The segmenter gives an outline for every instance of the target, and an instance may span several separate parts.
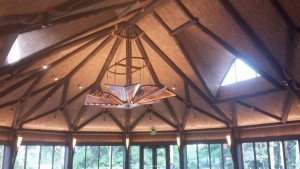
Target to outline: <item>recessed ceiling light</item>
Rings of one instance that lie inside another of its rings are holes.
[[[78,89],[82,89],[83,87],[80,85],[78,85]]]
[[[58,79],[58,77],[54,77],[54,80],[57,81]]]
[[[45,64],[42,68],[45,70],[48,68],[47,64],[46,66]]]
[[[173,87],[172,86],[172,90],[175,90],[177,88]]]

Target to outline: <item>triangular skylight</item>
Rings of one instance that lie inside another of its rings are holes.
[[[225,76],[221,84],[221,86],[223,86],[227,85],[232,84],[246,80],[254,78],[261,76],[257,73],[250,67],[241,60],[239,59],[235,59],[229,69]]]

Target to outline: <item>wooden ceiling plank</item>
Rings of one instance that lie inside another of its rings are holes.
[[[213,103],[215,99],[212,93],[208,87],[207,84],[203,78],[201,74],[193,63],[192,59],[191,58],[176,35],[174,36],[172,36],[172,32],[171,30],[158,14],[155,12],[154,11],[153,15],[156,20],[169,32],[169,34],[173,39],[179,48],[185,58],[193,70],[197,77],[200,81],[206,90],[209,96],[213,101]]]
[[[272,114],[263,110],[259,108],[248,104],[241,101],[239,101],[235,102],[243,106],[251,109],[257,112],[270,117],[279,121],[283,120],[282,119],[282,118]]]
[[[278,0],[271,0],[272,4],[274,7],[278,12],[286,24],[295,31],[299,33],[300,33],[300,28],[295,25],[289,16],[283,8]]]
[[[230,125],[232,123],[230,119],[217,107],[214,105],[212,105],[212,101],[198,88],[196,84],[179,69],[175,64],[153,41],[145,34],[143,34],[142,37],[145,42],[164,60],[182,79],[186,82],[196,91],[198,95],[204,99],[216,113],[220,115],[220,117],[227,121]]]
[[[13,91],[19,88],[27,83],[33,79],[37,77],[42,73],[40,72],[36,73],[35,73],[23,79],[17,83],[11,86],[4,90],[5,91],[0,92],[0,97],[3,97]]]
[[[23,125],[33,121],[41,118],[51,114],[59,110],[57,108],[53,108],[55,109],[52,109],[46,112],[41,114],[29,119],[23,121],[20,125],[23,126]]]
[[[181,125],[177,117],[175,112],[172,107],[171,102],[170,104],[169,100],[165,99],[163,100],[171,116],[176,123],[178,127],[177,128],[177,129],[181,129]],[[135,41],[143,58],[146,60],[149,60],[149,58],[140,39],[138,37]],[[161,85],[161,84],[151,64],[151,62],[147,67],[153,80],[157,85]]]
[[[39,108],[44,104],[46,100],[54,94],[63,84],[63,83],[61,80],[60,83],[56,84],[50,91],[43,96],[41,100],[40,100],[35,104],[18,120],[18,124],[22,124],[23,121],[31,115]]]
[[[253,43],[260,52],[262,53],[266,60],[270,61],[269,62],[281,77],[284,78],[284,75],[282,71],[282,68],[273,55],[269,50],[264,43],[258,36],[255,32],[247,22],[234,7],[228,0],[222,0],[220,2],[228,13],[230,14],[235,21],[238,26],[243,30]]]
[[[283,91],[286,89],[281,89],[281,90],[276,88],[275,89],[271,89],[263,91],[253,93],[245,95],[234,97],[224,99],[220,100],[219,100],[214,104],[218,104],[222,103],[235,101],[242,100],[254,97],[256,97],[269,94],[272,93],[274,93],[279,91]]]
[[[166,1],[164,0],[157,0],[153,1],[148,5],[144,8],[143,12],[137,14],[128,20],[127,23],[133,25],[135,24],[143,18],[154,10],[158,7],[164,2]]]
[[[72,125],[72,130],[74,131],[77,127],[78,123],[82,116],[87,110],[88,106],[87,108],[87,105],[82,105],[74,121]]]
[[[95,92],[98,89],[100,89],[100,83],[105,75],[105,74],[115,55],[123,39],[119,38],[117,38],[113,45],[113,47],[111,49],[109,54],[108,54],[107,58],[104,63],[101,70],[98,75],[98,76],[95,81],[93,86],[91,92]]]
[[[126,132],[125,128],[116,118],[111,112],[108,112],[108,114],[110,117],[114,122],[121,130],[121,131],[125,133]]]
[[[178,126],[176,125],[175,125],[165,118],[155,111],[153,109],[152,113],[157,117],[166,123],[173,128],[177,130],[178,130]]]
[[[101,39],[106,36],[109,35],[114,28],[112,25],[111,27],[109,27],[91,34],[74,40],[71,39],[73,39],[88,32],[82,31],[84,32],[79,33],[68,38],[62,40],[52,45],[34,53],[28,56],[22,60],[13,64],[7,65],[1,68],[0,69],[0,76],[2,76],[10,72],[16,73],[16,69],[19,73],[20,72],[28,67],[28,65],[32,64],[38,61],[36,58],[42,59],[48,56],[47,53],[52,52],[57,52],[62,51],[70,47],[81,43],[93,38],[97,38]],[[73,40],[70,42],[68,41]]]
[[[42,74],[38,76],[33,82],[30,86],[25,92],[22,97],[22,98],[28,96],[36,86],[41,80],[44,76],[44,74]]]
[[[200,108],[195,105],[192,105],[192,108],[197,111],[197,112],[207,116],[208,117],[212,118],[213,119],[223,123],[227,125],[229,124],[224,120],[204,110]],[[181,97],[178,95],[175,96],[175,97],[178,101],[183,102],[185,102],[185,100]]]
[[[175,0],[176,3],[191,21],[196,21],[196,25],[201,31],[207,35],[217,43],[229,52],[236,57],[241,59],[242,60],[248,65],[251,67],[258,73],[268,81],[276,87],[280,89],[283,88],[282,84],[280,83],[262,69],[257,66],[251,61],[249,60],[247,56],[245,56],[242,54],[232,46],[230,45],[215,34],[199,22],[198,18],[195,18],[187,8],[180,0]]]
[[[291,107],[293,102],[294,96],[293,94],[289,92],[285,101],[285,102],[282,115],[282,123],[286,123],[287,121],[290,110]]]
[[[82,124],[75,128],[75,132],[79,131],[81,129],[93,121],[104,113],[104,111],[101,111],[99,112],[95,115],[84,122]]]
[[[145,110],[136,120],[135,123],[134,121],[130,128],[131,133],[137,125],[146,114]]]

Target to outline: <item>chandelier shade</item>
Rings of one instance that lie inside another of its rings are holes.
[[[104,108],[117,108],[130,109],[138,106],[158,103],[161,99],[175,96],[175,94],[168,90],[166,86],[158,87],[160,86],[154,85],[146,85],[140,86],[140,84],[134,84],[129,86],[125,86],[111,85],[106,84],[107,89],[110,90],[110,93],[101,91],[102,92],[91,94],[87,94],[86,97],[85,105],[95,105],[100,106]]]

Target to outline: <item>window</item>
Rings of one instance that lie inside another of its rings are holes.
[[[221,84],[221,86],[223,86],[227,85],[232,84],[246,80],[254,78],[261,76],[257,73],[251,68],[249,66],[239,59],[235,59],[230,67],[223,80]]]
[[[216,168],[221,169],[225,168],[226,169],[233,169],[233,164],[229,146],[226,144],[193,144],[191,145],[186,145],[186,165],[188,169],[194,169],[198,168],[205,169]]]
[[[140,167],[140,146],[130,146],[129,150],[130,152],[129,151],[130,155],[130,169],[139,169]]]
[[[120,169],[124,168],[124,164],[125,150],[124,146],[76,146],[75,148],[75,152],[73,160],[73,168],[76,169],[112,169],[110,168],[116,169]]]
[[[180,167],[179,151],[178,146],[176,145],[170,145],[170,169],[179,169]]]
[[[49,169],[55,168],[58,169],[62,169],[64,168],[65,148],[66,147],[60,146],[24,146],[24,145],[19,148],[18,152],[14,166],[14,169],[25,169],[23,168],[30,169],[34,169],[38,168]]]
[[[4,150],[4,145],[0,145],[0,168],[4,167],[3,166],[3,162]]]
[[[288,141],[280,141],[264,142],[244,143],[242,144],[243,150],[243,155],[244,169],[285,169],[293,169],[300,168],[299,149],[299,144],[297,140],[292,140]]]

